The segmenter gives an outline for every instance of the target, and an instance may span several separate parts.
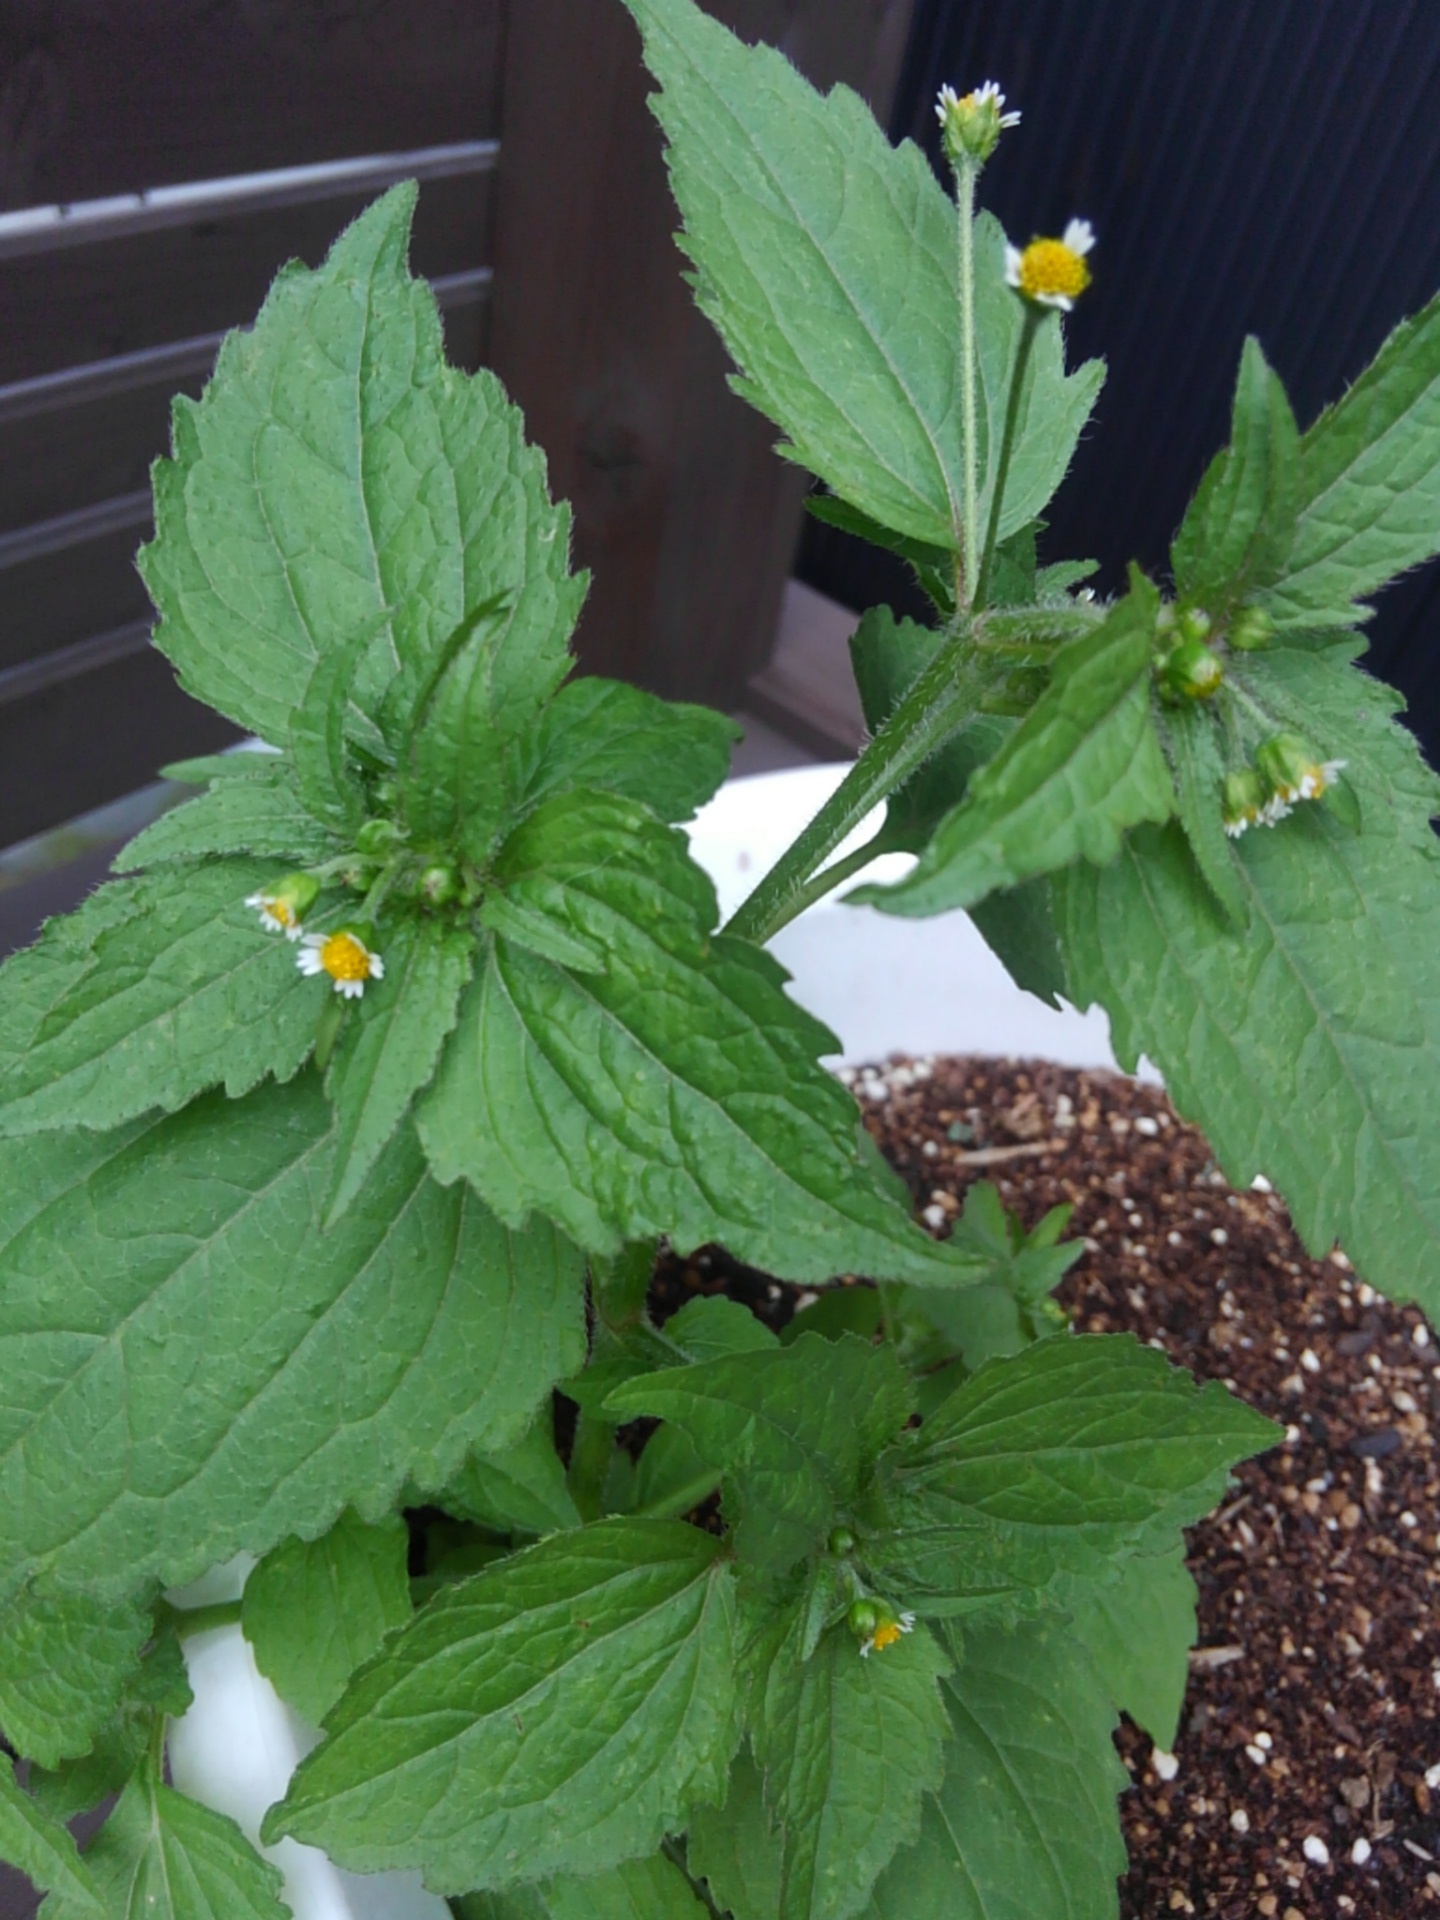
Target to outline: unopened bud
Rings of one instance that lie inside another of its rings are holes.
[[[1195,606],[1177,608],[1175,618],[1175,630],[1178,640],[1202,642],[1208,638],[1212,624],[1211,617],[1205,609]]]
[[[385,818],[369,819],[361,826],[356,835],[356,846],[359,852],[371,858],[383,858],[392,852],[403,840],[402,831],[394,821]]]
[[[857,1543],[855,1535],[847,1526],[836,1526],[829,1535],[827,1545],[828,1552],[835,1558],[845,1558],[854,1552]]]
[[[1230,646],[1239,651],[1259,650],[1269,645],[1274,635],[1274,623],[1260,607],[1249,606],[1241,609],[1230,623],[1226,636]]]
[[[1322,760],[1311,744],[1294,733],[1282,732],[1265,741],[1257,750],[1255,760],[1257,769],[1270,788],[1272,797],[1271,810],[1277,817],[1298,802],[1318,799],[1333,785],[1346,762],[1339,760]]]
[[[459,890],[458,874],[452,866],[442,863],[435,863],[425,868],[418,877],[415,886],[416,896],[431,907],[440,907],[448,904],[455,899]]]
[[[1160,667],[1160,686],[1163,697],[1177,704],[1186,701],[1209,699],[1217,693],[1224,680],[1224,666],[1219,656],[1199,638],[1181,639]]]
[[[962,97],[947,85],[941,88],[936,110],[941,129],[942,145],[953,167],[965,164],[983,165],[993,154],[1003,130],[1018,125],[1021,117],[1018,112],[1004,112],[1005,97],[996,84],[989,81]]]
[[[846,1614],[847,1625],[856,1638],[862,1641],[872,1639],[882,1620],[882,1611],[872,1599],[860,1598],[852,1602]]]
[[[1232,838],[1236,838],[1262,821],[1269,796],[1264,781],[1252,767],[1227,773],[1223,785],[1222,810],[1225,831]]]

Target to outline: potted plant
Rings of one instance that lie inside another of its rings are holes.
[[[203,400],[178,402],[143,568],[182,684],[278,749],[179,768],[203,793],[132,842],[117,878],[0,971],[0,1723],[28,1773],[0,1778],[0,1849],[51,1891],[47,1913],[319,1914],[231,1820],[165,1783],[166,1734],[191,1695],[180,1643],[240,1622],[261,1671],[322,1735],[260,1827],[361,1875],[408,1872],[464,1915],[836,1920],[992,1911],[1112,1913],[1119,1849],[1111,1727],[1132,1690],[1090,1655],[1097,1610],[1143,1608],[1236,1461],[1275,1442],[1274,1424],[1128,1337],[1075,1335],[1033,1285],[1013,1297],[1019,1347],[970,1370],[965,1315],[1017,1282],[982,1236],[929,1237],[858,1125],[853,1097],[817,1064],[833,1038],[792,1000],[766,942],[885,849],[916,854],[911,871],[851,893],[902,919],[966,907],[1022,986],[1108,1009],[1122,1061],[1147,1052],[1236,1179],[1273,1179],[1312,1247],[1340,1238],[1367,1280],[1396,1298],[1435,1299],[1436,789],[1384,690],[1356,669],[1358,598],[1439,547],[1440,428],[1430,416],[1440,319],[1427,309],[1304,437],[1256,344],[1243,356],[1233,426],[1175,541],[1173,596],[1137,572],[1114,605],[1085,597],[1083,566],[1036,564],[1033,532],[1099,390],[1099,367],[1065,370],[1059,313],[1088,283],[1089,228],[1015,249],[975,204],[979,172],[1012,120],[993,86],[940,100],[955,199],[844,90],[817,96],[774,51],[744,46],[687,0],[628,0],[644,34],[697,289],[755,402],[829,491],[822,512],[906,554],[936,603],[934,627],[868,614],[853,649],[872,742],[726,927],[679,830],[724,776],[732,728],[718,716],[568,673],[584,582],[569,572],[568,523],[495,380],[446,368],[434,302],[404,265],[413,190],[391,192],[342,236],[321,270],[285,269],[251,332],[227,341]],[[878,1284],[879,1326],[860,1333],[824,1292],[785,1340],[733,1300],[698,1300],[658,1325],[647,1304],[661,1238],[819,1288],[840,1273]],[[176,1591],[241,1554],[256,1559],[241,1597]],[[119,1804],[82,1855],[62,1821],[118,1790]],[[883,802],[879,833],[842,855],[846,835]]]

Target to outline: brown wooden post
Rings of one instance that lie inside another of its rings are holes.
[[[639,35],[619,0],[511,0],[506,59],[490,360],[528,416],[530,432],[549,455],[552,487],[575,504],[577,556],[596,576],[577,640],[585,666],[665,693],[731,707],[768,655],[799,526],[805,480],[772,451],[775,429],[727,390],[727,356],[693,307],[672,236],[679,219],[665,178],[659,129],[646,104],[651,83],[641,64]],[[897,79],[914,0],[705,0],[709,9],[746,36],[780,45],[817,84],[852,83],[885,115]]]

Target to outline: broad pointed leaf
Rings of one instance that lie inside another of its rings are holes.
[[[512,776],[506,751],[507,735],[497,724],[496,675],[505,666],[503,650],[510,616],[509,603],[502,596],[470,611],[422,679],[406,723],[400,786],[407,826],[416,839],[464,851],[471,860],[483,861],[489,853],[511,797]]]
[[[1393,332],[1370,367],[1311,427],[1301,441],[1297,525],[1285,572],[1262,601],[1282,628],[1347,627],[1366,614],[1353,603],[1440,550],[1440,300],[1439,296]]]
[[[281,1900],[281,1874],[255,1851],[234,1821],[163,1785],[155,1784],[143,1773],[132,1782],[84,1859],[102,1893],[110,1920],[290,1920],[290,1908]],[[53,1894],[44,1910],[45,1920],[81,1920],[87,1910]]]
[[[293,946],[263,929],[245,897],[275,878],[273,865],[233,859],[193,869],[173,869],[101,890],[116,895],[114,924],[104,926],[98,908],[80,922],[52,924],[36,951],[18,956],[0,978],[0,1135],[64,1127],[113,1128],[152,1108],[175,1110],[207,1088],[221,1084],[233,1098],[247,1093],[266,1077],[292,1079],[312,1049],[319,1003],[315,985],[298,974]],[[89,952],[76,952],[86,930],[99,924]],[[44,1015],[26,987],[45,992]]]
[[[421,1866],[439,1891],[502,1887],[558,1874],[600,1872],[653,1851],[696,1802],[720,1797],[737,1737],[731,1575],[715,1538],[675,1522],[615,1520],[545,1541],[438,1595],[357,1679],[327,1721],[325,1742],[298,1769],[285,1801],[266,1817],[265,1838],[287,1834],[319,1844],[350,1867]]]
[[[357,1668],[376,1653],[388,1632],[405,1624],[412,1612],[407,1566],[408,1534],[403,1518],[394,1515],[372,1525],[347,1510],[328,1531],[310,1542],[292,1538],[273,1549],[250,1574],[244,1589],[242,1624],[260,1670],[304,1719],[319,1724]]]
[[[520,803],[530,807],[565,791],[586,787],[639,801],[664,821],[686,821],[715,792],[725,777],[739,729],[730,718],[702,706],[667,701],[623,683],[590,676],[569,682],[549,705],[531,740],[521,748],[527,762]]]
[[[320,270],[284,268],[251,331],[228,336],[203,399],[175,403],[173,456],[155,467],[157,538],[141,555],[142,572],[163,618],[156,641],[176,665],[187,689],[266,739],[282,744],[320,655],[387,615],[358,674],[354,698],[373,721],[396,669],[433,656],[469,611],[502,594],[512,606],[492,685],[495,712],[511,735],[528,724],[568,668],[566,644],[584,588],[567,573],[569,514],[549,504],[542,457],[523,442],[520,419],[489,372],[468,376],[445,366],[439,316],[429,286],[408,274],[405,257],[416,188],[404,183],[375,204],[340,237]]]
[[[941,821],[912,874],[891,886],[863,886],[848,897],[892,913],[921,916],[970,905],[995,891],[1082,859],[1100,866],[1115,858],[1126,831],[1141,821],[1164,821],[1175,807],[1173,786],[1151,712],[1151,664],[1157,595],[1138,576],[1132,591],[1096,632],[1069,643],[1057,654],[1050,686],[997,755],[970,780],[964,800]]]
[[[743,1749],[732,1766],[729,1789],[723,1808],[703,1807],[694,1815],[687,1837],[687,1861],[691,1872],[705,1881],[716,1905],[733,1920],[779,1920],[782,1866],[781,1842],[765,1807],[761,1775],[748,1751]]]
[[[1183,1544],[1162,1555],[1132,1555],[1107,1579],[1076,1582],[1059,1590],[1069,1616],[1069,1631],[1084,1647],[1114,1706],[1128,1715],[1164,1750],[1174,1747],[1189,1675],[1189,1652],[1197,1637],[1196,1585],[1187,1568]]]
[[[1171,550],[1176,587],[1181,597],[1197,603],[1221,623],[1234,608],[1280,576],[1294,539],[1299,458],[1298,432],[1282,384],[1268,366],[1258,342],[1252,337],[1245,342],[1234,400],[1231,445],[1216,456],[1188,512]]]
[[[772,1349],[778,1344],[776,1335],[757,1315],[738,1302],[721,1295],[697,1295],[664,1323],[664,1337],[682,1350],[691,1360],[700,1362]]]
[[[503,1219],[517,1224],[536,1209],[598,1253],[663,1232],[682,1250],[721,1239],[742,1259],[801,1280],[849,1270],[939,1283],[962,1274],[964,1264],[914,1227],[859,1152],[854,1101],[814,1062],[834,1041],[783,994],[779,966],[748,943],[713,934],[714,892],[676,834],[619,797],[580,793],[557,797],[528,817],[503,849],[494,874],[502,895],[603,955],[605,971],[579,974],[501,937],[488,939],[434,1083],[416,1109],[422,1140],[441,1180],[468,1179]]]
[[[864,1920],[1110,1920],[1118,1914],[1117,1876],[1125,1871],[1126,1857],[1115,1802],[1129,1781],[1111,1742],[1115,1713],[1077,1645],[1053,1619],[1009,1630],[996,1625],[967,1625],[952,1675],[942,1684],[950,1721],[944,1784],[925,1807],[919,1844],[896,1855],[875,1890]]]
[[[447,1512],[502,1533],[543,1534],[579,1526],[580,1521],[556,1447],[550,1408],[543,1408],[522,1439],[503,1452],[473,1454],[444,1487],[433,1491],[433,1502]]]
[[[1347,759],[1345,778],[1359,799],[1363,824],[1359,833],[1319,805],[1304,805],[1274,829],[1252,831],[1237,844],[1250,925],[1243,936],[1222,925],[1198,889],[1185,843],[1175,829],[1138,834],[1117,865],[1103,874],[1077,868],[1055,889],[1074,999],[1105,1004],[1122,1061],[1146,1052],[1160,1067],[1178,1107],[1203,1128],[1232,1181],[1244,1187],[1262,1170],[1283,1193],[1305,1244],[1320,1255],[1339,1237],[1364,1276],[1388,1295],[1440,1311],[1440,1140],[1433,1123],[1440,1072],[1440,854],[1429,819],[1440,807],[1440,786],[1389,716],[1397,697],[1345,663],[1343,652],[1279,648],[1244,665],[1247,688],[1284,724],[1310,735],[1323,756]]]
[[[707,1920],[707,1911],[691,1887],[682,1869],[661,1854],[644,1860],[633,1860],[603,1875],[559,1879],[518,1887],[508,1892],[471,1894],[452,1903],[460,1920]]]
[[[127,1681],[139,1667],[141,1652],[152,1632],[151,1606],[137,1596],[114,1602],[97,1599],[86,1591],[29,1583],[0,1608],[0,1730],[15,1750],[46,1769],[86,1753],[115,1713]]]
[[[158,1718],[179,1718],[194,1701],[179,1635],[173,1622],[160,1626],[138,1665],[125,1682],[116,1712],[97,1734],[89,1751],[50,1769],[31,1765],[28,1788],[47,1814],[65,1822],[121,1792],[152,1747]]]
[[[385,939],[384,978],[369,984],[361,1005],[354,1008],[325,1083],[336,1112],[337,1142],[334,1189],[326,1211],[329,1225],[353,1203],[382,1150],[401,1124],[416,1093],[429,1082],[456,1019],[459,1001],[473,969],[474,939],[469,932],[436,919],[423,918],[397,923]]]
[[[1210,1509],[1235,1463],[1273,1443],[1278,1429],[1213,1382],[1203,1387],[1129,1336],[1083,1336],[1041,1340],[1012,1357],[993,1360],[960,1387],[895,1452],[888,1504],[895,1531],[865,1544],[866,1555],[917,1608],[947,1613],[994,1601],[1021,1608],[1059,1573],[1106,1573],[1117,1552],[1166,1550],[1178,1530]]]
[[[226,757],[255,767],[244,777],[216,777],[206,794],[168,812],[129,843],[115,859],[115,870],[124,871],[218,855],[251,855],[283,862],[290,868],[316,865],[339,852],[339,843],[300,803],[293,763],[279,755],[244,754]]]
[[[47,1920],[56,1920],[57,1909],[61,1920],[113,1920],[113,1915],[103,1902],[100,1888],[63,1825],[46,1814],[18,1785],[8,1760],[0,1758],[0,1858],[19,1868],[39,1889],[53,1893],[46,1907]]]
[[[811,1333],[791,1345],[643,1375],[610,1393],[606,1411],[622,1420],[648,1415],[671,1422],[687,1437],[702,1460],[725,1475],[728,1517],[737,1522],[736,1545],[742,1556],[779,1572],[822,1542],[841,1504],[858,1496],[882,1450],[901,1430],[912,1407],[907,1383],[891,1347],[876,1348],[851,1335],[833,1343]]]
[[[958,340],[958,248],[955,210],[915,146],[891,147],[860,98],[842,86],[823,98],[771,47],[748,48],[688,0],[628,0],[645,37],[647,63],[663,87],[654,107],[668,137],[671,180],[685,223],[682,243],[695,265],[698,303],[720,333],[739,370],[736,388],[784,430],[784,450],[823,479],[833,492],[887,529],[953,552],[959,549],[963,476]],[[1037,339],[1002,533],[1032,519],[1059,482],[1099,385],[1099,367],[1063,378],[1058,326],[1051,322]],[[1003,241],[994,221],[983,221],[977,245],[987,398],[1008,385],[1021,318],[1016,297],[1003,285]],[[987,408],[986,475],[999,463],[994,403]]]
[[[764,1781],[764,1796],[780,1838],[780,1893],[778,1920],[843,1920],[862,1909],[871,1886],[896,1849],[917,1837],[923,1794],[939,1786],[944,1770],[945,1715],[937,1682],[949,1664],[924,1626],[867,1659],[844,1627],[827,1632],[809,1660],[801,1660],[798,1620],[778,1643],[755,1684],[748,1716],[753,1750]]]
[[[472,1447],[502,1446],[522,1432],[553,1380],[579,1363],[584,1341],[579,1260],[547,1226],[508,1233],[471,1193],[436,1187],[409,1132],[400,1135],[378,1162],[363,1199],[329,1235],[318,1232],[318,1212],[333,1176],[334,1143],[320,1087],[310,1077],[289,1089],[268,1088],[239,1104],[213,1095],[178,1115],[113,1138],[10,1141],[0,1151],[0,1566],[15,1585],[32,1569],[122,1592],[153,1576],[180,1583],[243,1548],[260,1553],[291,1532],[318,1533],[349,1503],[378,1519],[406,1478],[439,1485]]]

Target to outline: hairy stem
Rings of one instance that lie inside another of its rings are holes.
[[[976,604],[983,606],[989,589],[1018,421],[1019,410],[1034,341],[1042,316],[1038,307],[1027,300],[1024,304],[1022,329],[1012,374],[983,554],[981,559],[975,596]]]
[[[629,1243],[614,1258],[592,1257],[590,1262],[596,1307],[607,1325],[616,1331],[643,1321],[650,1283],[659,1253],[659,1241],[652,1239]]]
[[[726,931],[762,944],[820,895],[809,886],[816,871],[871,810],[908,778],[973,715],[989,678],[989,668],[976,660],[968,621],[947,637],[836,791],[733,916]],[[830,886],[846,877],[840,861],[831,871]]]
[[[242,1600],[236,1599],[193,1608],[169,1607],[164,1614],[175,1627],[182,1639],[199,1632],[240,1624],[242,1616]]]
[[[583,1521],[588,1522],[600,1518],[603,1510],[604,1488],[614,1448],[614,1427],[600,1416],[582,1411],[579,1415],[568,1473],[569,1490]]]
[[[982,568],[979,545],[978,472],[978,371],[975,328],[974,271],[974,224],[976,185],[979,169],[974,161],[964,157],[955,166],[959,251],[963,449],[963,605],[976,604]]]

